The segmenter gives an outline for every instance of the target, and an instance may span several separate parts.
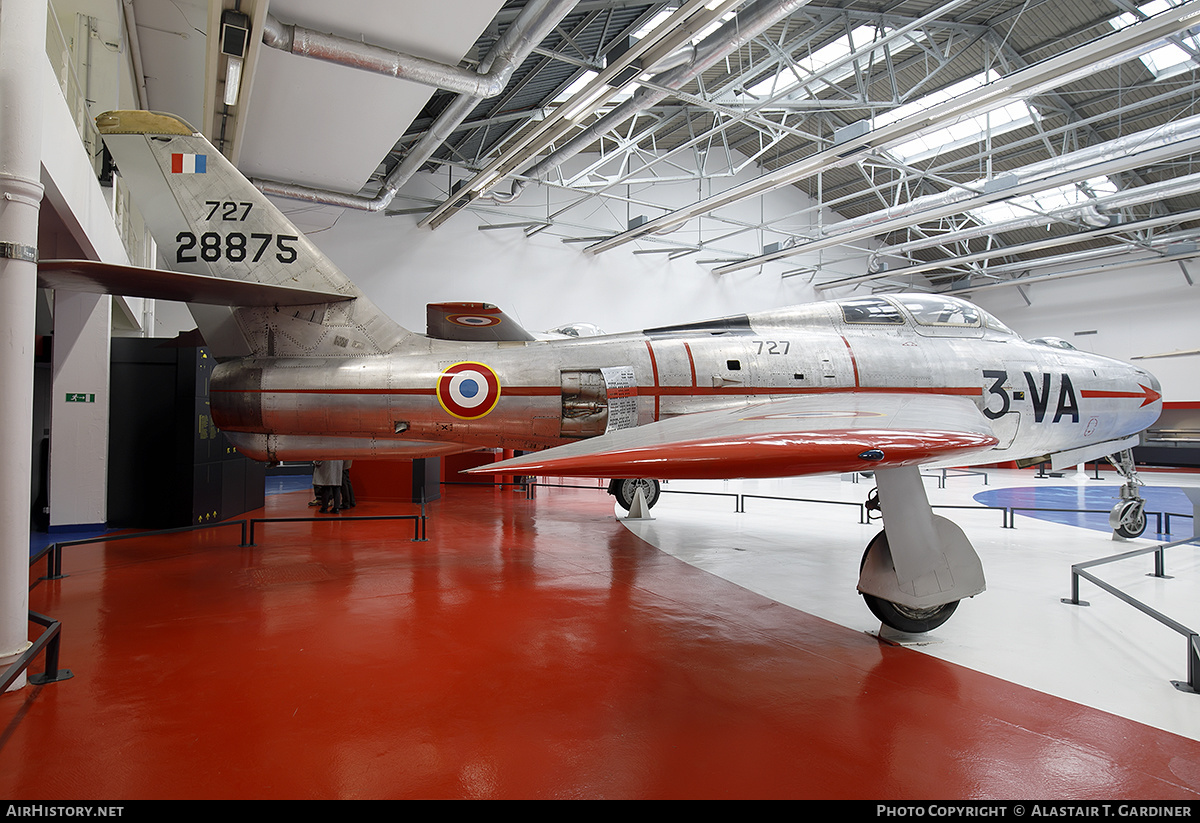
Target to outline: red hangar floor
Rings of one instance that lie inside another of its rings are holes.
[[[1179,692],[1169,680],[1186,678],[1184,642],[1095,588],[1084,594],[1093,607],[1065,606],[1071,562],[1121,550],[1103,533],[1020,517],[1017,529],[1002,530],[999,512],[953,512],[979,548],[991,585],[920,647],[886,643],[852,585],[862,550],[877,525],[860,525],[849,508],[753,499],[740,514],[729,498],[670,494],[639,524],[617,520],[611,497],[593,489],[539,489],[533,501],[511,490],[450,486],[429,509],[428,542],[413,542],[410,522],[267,523],[253,548],[239,548],[237,528],[75,547],[64,558],[66,578],[33,586],[30,608],[63,621],[62,663],[75,678],[0,696],[0,796],[10,799],[271,798],[549,798],[1200,799],[1200,696]],[[749,485],[669,486],[672,490],[748,491],[862,500],[871,484],[824,478]],[[1174,580],[1148,583],[1185,611],[1196,608],[1196,550],[1167,560]],[[976,477],[959,477],[929,491],[935,503],[969,498],[983,488]],[[305,516],[307,492],[269,496],[266,516]],[[364,502],[352,515],[409,512],[413,508]],[[1027,471],[1007,482],[1030,485]]]

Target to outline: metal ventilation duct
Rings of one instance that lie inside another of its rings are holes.
[[[511,61],[495,60],[491,69],[482,73],[466,68],[448,65],[420,57],[282,22],[268,13],[264,21],[263,42],[267,46],[298,55],[374,73],[382,74],[482,99],[490,98],[500,93],[506,85],[514,67]]]
[[[1044,214],[1034,214],[1024,217],[973,226],[927,238],[923,238],[880,249],[879,255],[902,255],[924,248],[949,245],[985,235],[999,234],[1044,225],[1048,220],[1059,221],[1078,220],[1092,226],[1098,227],[1110,225],[1115,210],[1187,195],[1200,191],[1200,172],[1183,177],[1136,187],[1096,197],[1081,204],[1053,210]]]
[[[400,188],[467,116],[483,95],[461,93],[384,181],[376,198],[370,198],[263,180],[254,180],[255,185],[265,193],[289,198],[375,212],[385,209]],[[485,79],[481,84],[490,90],[493,79],[502,77],[505,84],[512,72],[575,6],[578,0],[531,0],[480,64],[478,74]],[[354,65],[369,70],[382,70],[387,63],[380,55],[362,51],[363,44],[343,41],[359,50],[345,49],[346,58],[375,66]],[[417,82],[433,81],[436,86],[443,80],[450,83],[451,75],[432,68],[439,65],[430,61],[422,61]],[[267,44],[280,48],[288,41],[287,34],[276,29],[270,35],[275,42]],[[418,68],[411,60],[406,62],[406,71]],[[416,80],[416,76],[394,73],[398,77]],[[295,43],[294,29],[290,43]],[[331,59],[323,54],[319,59]],[[268,35],[264,31],[264,43]]]
[[[713,269],[716,274],[727,274],[777,258],[815,251],[876,236],[901,228],[963,212],[969,209],[1101,175],[1111,174],[1200,151],[1200,114],[1177,122],[1150,129],[1023,167],[1005,174],[1012,177],[1010,184],[998,187],[985,186],[985,181],[976,181],[968,186],[914,199],[904,204],[834,224],[826,235],[817,240],[792,246],[774,254],[750,258]]]

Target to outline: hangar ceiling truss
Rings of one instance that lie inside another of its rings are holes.
[[[1200,171],[1194,160],[1200,144],[1200,41],[1189,27],[1200,0],[946,0],[798,0],[635,2],[628,0],[581,0],[529,50],[498,95],[477,101],[422,162],[442,194],[418,198],[402,191],[385,213],[418,213],[423,225],[435,229],[468,209],[483,221],[482,229],[547,233],[599,255],[628,244],[637,253],[689,256],[721,275],[750,269],[810,277],[818,289],[970,291],[1019,284],[1055,265],[1063,276],[1110,270],[1118,253],[1124,263],[1183,260],[1200,253]],[[439,89],[357,195],[372,199],[429,134],[459,95]],[[471,52],[482,59],[535,0],[509,0]],[[853,277],[823,267],[824,253],[846,245],[871,257],[870,272]],[[778,191],[803,191],[810,205],[782,209],[767,200]],[[290,181],[259,181],[267,192]]]

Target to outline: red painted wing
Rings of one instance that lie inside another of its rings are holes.
[[[966,464],[999,442],[972,399],[961,396],[914,394],[868,395],[849,392],[789,398],[732,409],[691,414],[632,428],[473,469],[474,473],[512,473],[607,477],[649,477],[663,479],[714,479],[788,476],[870,470],[877,468],[931,463]]]

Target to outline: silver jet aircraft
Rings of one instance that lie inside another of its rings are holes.
[[[957,466],[1046,457],[1059,467],[1111,455],[1127,482],[1111,520],[1121,535],[1140,535],[1146,521],[1129,450],[1162,410],[1159,382],[1141,368],[1075,350],[1060,341],[1025,341],[985,311],[958,298],[917,294],[859,297],[623,334],[539,342],[494,306],[480,303],[431,304],[425,336],[402,328],[383,314],[200,134],[174,116],[134,111],[102,114],[97,123],[172,272],[72,261],[45,261],[40,270],[45,285],[188,301],[218,366],[210,381],[212,418],[240,451],[260,460],[434,456],[494,446],[535,452],[488,466],[486,471],[612,478],[610,488],[624,508],[657,499],[658,479],[778,477],[822,473],[873,472],[885,529],[866,548],[858,587],[875,615],[900,631],[925,632],[945,622],[960,601],[985,589],[981,562],[960,528],[932,512],[919,473],[922,466]]]

